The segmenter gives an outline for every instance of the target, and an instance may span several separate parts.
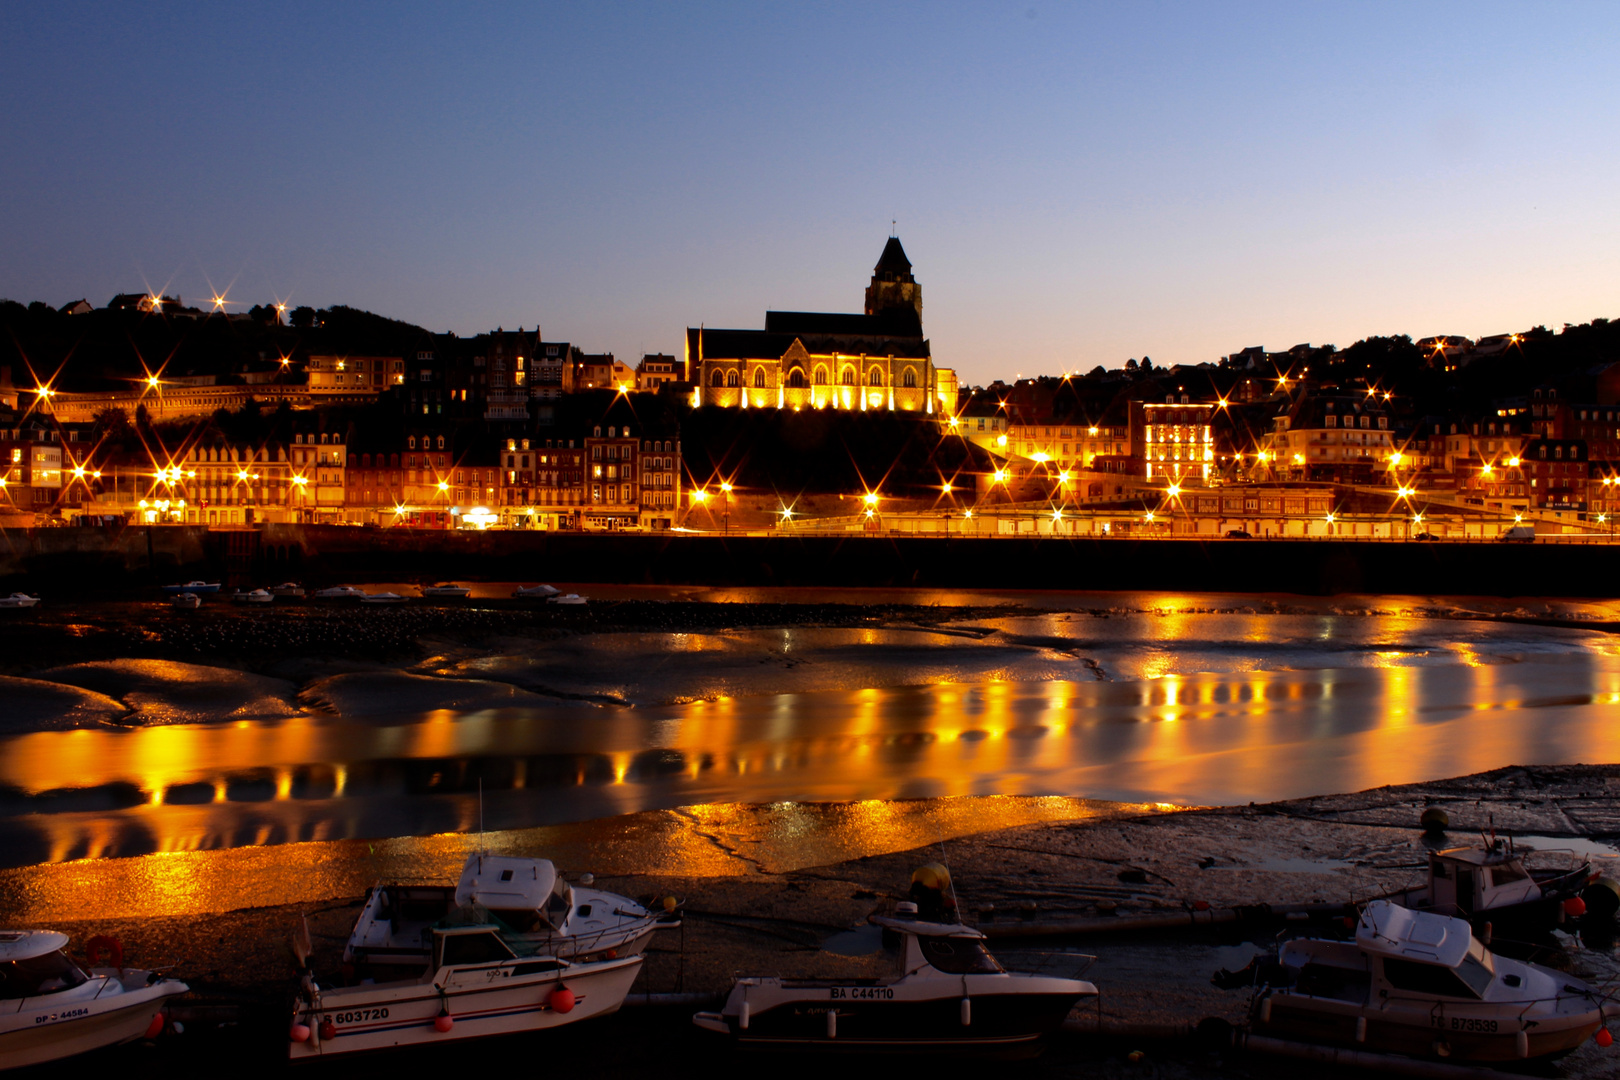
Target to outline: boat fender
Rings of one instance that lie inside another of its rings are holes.
[[[89,939],[86,945],[86,957],[89,967],[99,967],[103,953],[107,954],[112,966],[122,971],[124,964],[124,953],[122,944],[117,938],[105,935],[97,935]]]
[[[1367,1019],[1364,1015],[1357,1018],[1355,1032],[1355,1041],[1359,1043],[1365,1043],[1367,1036]]]
[[[290,1040],[295,1043],[303,1043],[309,1040],[311,1033],[309,1026],[304,1024],[295,1022],[291,1027],[289,1033]]]
[[[837,1013],[836,1006],[827,1010],[826,1015],[826,1037],[829,1039],[835,1039],[837,1035]]]
[[[1486,922],[1479,937],[1482,944],[1489,947],[1491,943],[1493,935],[1493,924],[1490,922]]]
[[[741,1003],[738,1016],[738,1025],[740,1030],[748,1030],[750,1022],[750,1005],[746,998]]]
[[[169,1030],[172,1035],[183,1035],[185,1030],[183,1022],[178,1020],[174,1020],[169,1023]]]
[[[446,1009],[441,1008],[441,1012],[436,1017],[434,1021],[434,1030],[440,1033],[447,1033],[453,1029],[454,1021]]]
[[[964,996],[960,1002],[960,1022],[963,1027],[971,1026],[972,1019],[971,1010],[971,998]]]
[[[1566,899],[1563,903],[1563,909],[1568,916],[1577,918],[1585,915],[1587,906],[1583,898],[1579,896],[1573,896]]]
[[[329,1020],[325,1020],[320,1023],[319,1028],[319,1036],[322,1041],[328,1041],[336,1038],[337,1030],[335,1024]]]
[[[1518,1058],[1523,1059],[1529,1057],[1529,1045],[1528,1032],[1522,1029],[1515,1033],[1515,1053]]]
[[[576,1001],[574,993],[565,986],[559,985],[548,994],[548,1003],[551,1009],[560,1014],[566,1014],[574,1008]]]
[[[1271,1013],[1272,999],[1268,996],[1261,1000],[1259,1011],[1259,1018],[1262,1023],[1269,1024],[1271,1020]]]
[[[163,1013],[160,1011],[154,1014],[144,1034],[144,1039],[151,1040],[157,1038],[162,1032],[165,1023]]]
[[[1448,1042],[1440,1041],[1435,1041],[1432,1045],[1432,1049],[1435,1054],[1442,1058],[1446,1058],[1450,1056],[1452,1051]]]
[[[1599,1047],[1608,1048],[1613,1042],[1613,1037],[1610,1031],[1605,1027],[1600,1027],[1593,1039]]]

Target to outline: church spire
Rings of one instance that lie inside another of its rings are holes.
[[[868,315],[886,314],[897,309],[911,309],[919,319],[922,306],[920,287],[912,274],[912,266],[897,236],[890,236],[876,265],[865,298],[865,310]]]

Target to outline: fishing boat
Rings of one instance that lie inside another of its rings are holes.
[[[1365,905],[1351,941],[1302,937],[1282,944],[1274,960],[1251,965],[1260,988],[1252,1004],[1250,1026],[1256,1034],[1384,1052],[1468,1062],[1500,1062],[1558,1057],[1575,1049],[1602,1027],[1604,998],[1596,989],[1566,973],[1494,954],[1472,933],[1468,921],[1380,900]]]
[[[426,598],[467,598],[471,592],[470,588],[459,586],[452,583],[439,583],[431,586],[425,586],[421,588],[421,595]]]
[[[609,959],[573,960],[541,955],[517,956],[508,945],[499,926],[474,924],[431,929],[431,963],[415,977],[326,988],[307,975],[295,1003],[289,1034],[289,1055],[295,1061],[357,1052],[543,1030],[618,1011],[645,960],[640,954]]]
[[[430,961],[429,946],[433,929],[449,920],[473,917],[497,927],[504,946],[517,956],[551,956],[566,960],[625,957],[641,954],[655,930],[679,928],[679,918],[671,909],[651,910],[629,898],[593,888],[594,879],[586,874],[577,885],[568,883],[549,860],[475,854],[469,857],[455,886],[403,885],[373,887],[346,945],[342,960],[361,974],[381,978],[399,978],[403,970],[415,975]]]
[[[187,583],[162,586],[161,591],[167,594],[176,595],[189,592],[197,595],[217,593],[221,587],[219,583],[208,583],[201,581],[192,581]]]
[[[19,609],[32,608],[39,603],[40,598],[36,596],[32,597],[24,593],[18,592],[5,597],[0,597],[0,609]]]
[[[182,592],[171,597],[170,602],[171,606],[180,609],[195,609],[201,606],[201,596],[191,592]]]
[[[518,599],[526,599],[545,598],[558,595],[560,590],[549,584],[539,584],[532,586],[520,586],[513,591],[512,596]]]
[[[366,595],[363,591],[354,587],[345,585],[330,587],[316,591],[312,596],[323,599],[360,599]]]
[[[700,1028],[728,1036],[742,1047],[799,1051],[970,1052],[1022,1057],[1039,1053],[1042,1038],[1059,1026],[1078,1002],[1098,995],[1095,985],[1075,978],[1008,972],[987,951],[982,933],[959,922],[934,922],[919,918],[916,903],[900,902],[891,916],[872,915],[868,921],[899,937],[897,973],[885,979],[788,979],[772,976],[738,978],[719,1012],[697,1012],[693,1022]]]
[[[1426,884],[1379,897],[1409,909],[1468,919],[1475,933],[1509,939],[1539,936],[1586,912],[1587,904],[1582,895],[1600,879],[1588,861],[1572,870],[1529,870],[1512,841],[1493,837],[1480,847],[1462,847],[1430,852]]]
[[[293,582],[289,582],[270,587],[268,591],[274,596],[281,597],[303,598],[306,594],[302,586]]]
[[[262,588],[244,592],[240,591],[232,595],[232,600],[237,603],[258,604],[271,604],[275,598],[273,594]]]
[[[399,594],[385,591],[374,594],[361,594],[360,601],[364,604],[394,604],[403,603],[405,598]]]
[[[583,605],[587,603],[587,598],[579,595],[570,593],[571,594],[553,596],[547,597],[547,603],[563,605]]]
[[[52,930],[0,931],[0,1070],[44,1063],[158,1034],[163,1026],[162,1009],[169,998],[188,992],[187,984],[147,970],[121,967],[83,969],[65,953],[68,936]],[[122,961],[121,946],[106,938],[115,965]],[[103,939],[92,939],[92,948]]]

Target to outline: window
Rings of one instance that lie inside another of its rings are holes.
[[[869,385],[876,387],[883,385],[881,371],[877,368],[872,368],[869,374]]]
[[[842,385],[852,386],[856,384],[855,370],[851,367],[846,367],[843,371],[841,378]]]
[[[902,383],[903,387],[912,388],[916,388],[916,375],[914,369],[907,368],[904,373]]]
[[[801,389],[806,386],[806,381],[804,373],[800,368],[795,367],[789,374],[788,385],[790,388]]]
[[[725,381],[724,373],[718,369],[713,371],[711,378],[711,385],[717,388],[723,386]]]
[[[463,965],[496,963],[513,958],[513,953],[500,940],[494,931],[445,935],[442,939],[441,964],[446,965]]]
[[[755,388],[764,388],[766,384],[765,372],[763,368],[755,368],[753,379],[753,384]]]
[[[989,954],[980,940],[968,938],[917,937],[924,957],[934,968],[949,974],[996,973],[1004,970]]]
[[[817,367],[814,376],[815,384],[819,386],[823,386],[827,384],[827,373],[825,368]]]
[[[1470,954],[1459,969],[1451,969],[1440,965],[1387,957],[1383,960],[1385,977],[1393,987],[1399,990],[1461,998],[1478,998],[1492,980],[1492,973]]]
[[[87,976],[74,962],[60,952],[54,952],[41,956],[0,963],[0,1000],[11,1000],[51,993],[76,987],[87,981]]]
[[[735,388],[739,386],[739,375],[737,371],[732,370],[726,373],[726,385],[731,388]]]

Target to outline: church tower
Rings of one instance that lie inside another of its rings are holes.
[[[920,288],[912,274],[912,266],[897,237],[891,235],[876,266],[865,294],[865,314],[870,315],[883,315],[898,314],[908,309],[920,323],[922,304]]]

